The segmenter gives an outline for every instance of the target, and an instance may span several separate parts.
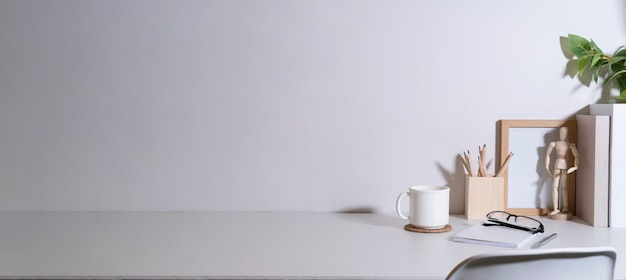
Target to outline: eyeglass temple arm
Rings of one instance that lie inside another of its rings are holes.
[[[521,230],[532,232],[534,233],[539,232],[543,232],[543,226],[540,222],[540,226],[537,228],[528,228],[515,225],[511,224],[504,223],[497,221],[488,221],[493,223],[489,224],[491,223],[483,223],[483,226],[503,226]]]

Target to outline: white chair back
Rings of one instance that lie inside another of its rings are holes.
[[[612,280],[614,276],[616,253],[615,249],[610,247],[588,247],[586,248],[566,248],[544,249],[512,250],[481,254],[470,257],[458,264],[447,276],[446,280],[499,279],[511,280],[522,279],[531,279],[535,280],[544,279],[554,280],[561,279],[591,279],[598,280],[603,279]]]

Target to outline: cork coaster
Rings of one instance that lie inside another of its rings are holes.
[[[450,231],[453,228],[449,224],[441,228],[433,229],[428,229],[418,228],[410,224],[408,224],[404,226],[404,228],[405,230],[413,232],[428,233],[438,233]]]

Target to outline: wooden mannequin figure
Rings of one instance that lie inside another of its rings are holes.
[[[562,220],[571,218],[571,214],[568,207],[568,193],[567,178],[568,174],[572,173],[578,169],[578,153],[575,144],[565,141],[569,130],[565,127],[560,127],[560,140],[549,144],[546,154],[545,165],[546,169],[553,180],[552,185],[552,200],[554,209],[549,214],[550,218]],[[574,157],[574,166],[568,168],[566,158],[569,151],[570,151]],[[554,165],[554,172],[550,168],[551,154],[554,149],[556,152],[556,159]],[[559,205],[559,184],[561,188],[560,196],[562,201],[562,209]]]

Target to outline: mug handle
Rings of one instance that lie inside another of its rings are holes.
[[[404,196],[408,196],[409,194],[409,192],[403,192],[397,197],[396,204],[396,211],[398,216],[403,219],[408,219],[408,216],[405,216],[403,213],[402,215],[401,206],[401,201]]]

